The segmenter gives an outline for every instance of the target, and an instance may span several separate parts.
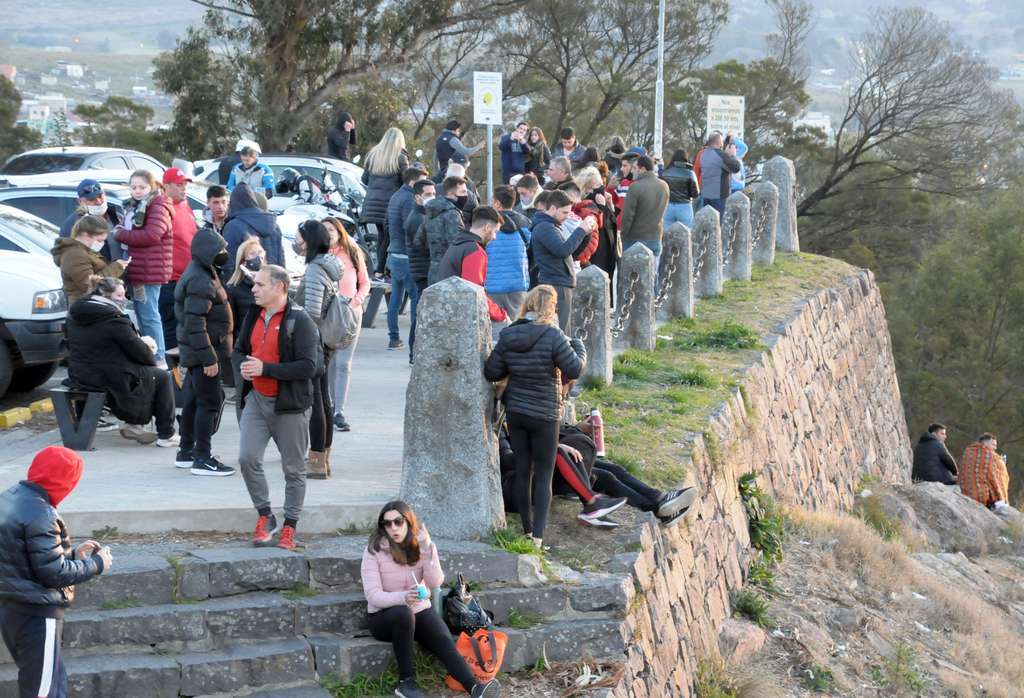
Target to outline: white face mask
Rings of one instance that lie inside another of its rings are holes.
[[[86,207],[87,211],[90,215],[100,216],[104,215],[107,211],[107,203],[105,202],[99,205],[89,205]]]
[[[92,251],[97,252],[101,251],[105,243],[104,241],[93,241],[89,246]]]
[[[421,197],[422,205],[425,206],[436,197]]]

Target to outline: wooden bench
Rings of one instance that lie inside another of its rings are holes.
[[[92,450],[97,427],[102,414],[106,398],[106,392],[91,392],[65,387],[58,387],[49,391],[64,446],[77,451]]]

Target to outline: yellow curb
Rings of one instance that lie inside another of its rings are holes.
[[[33,402],[28,406],[32,414],[47,413],[51,413],[55,410],[51,399],[47,398]]]
[[[0,413],[0,428],[7,428],[31,419],[32,415],[30,408],[21,407],[7,410]]]

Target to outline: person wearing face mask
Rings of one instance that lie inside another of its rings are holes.
[[[443,183],[443,196],[435,197],[424,205],[424,221],[415,235],[414,244],[421,249],[427,247],[429,251],[428,285],[438,281],[438,268],[447,249],[457,234],[465,227],[463,217],[457,206],[458,198],[466,194],[466,182],[464,178],[452,176],[445,179]]]
[[[120,279],[109,277],[95,277],[89,293],[73,304],[68,311],[67,334],[69,348],[68,371],[70,384],[77,389],[93,392],[105,392],[107,405],[115,416],[127,423],[120,433],[125,437],[146,445],[155,442],[158,447],[171,448],[179,444],[174,425],[175,408],[171,373],[156,367],[155,341],[148,337],[140,337],[127,314],[127,301],[124,284]],[[155,418],[157,430],[155,435],[142,427]]]
[[[51,252],[55,264],[60,268],[63,284],[63,288],[69,304],[73,304],[88,292],[92,277],[98,276],[121,277],[128,263],[125,259],[108,263],[100,254],[103,249],[109,233],[107,221],[98,216],[86,215],[76,222],[68,238],[57,238]]]
[[[415,289],[415,294],[411,296],[410,310],[409,355],[411,364],[413,360],[413,352],[419,297],[427,287],[430,264],[430,250],[425,237],[421,239],[416,236],[426,216],[426,206],[436,198],[437,186],[431,179],[422,179],[413,184],[414,205],[403,224],[403,228],[409,260],[409,273],[411,284]]]
[[[267,264],[266,253],[257,238],[249,238],[239,246],[236,254],[235,267],[225,286],[228,293],[233,318],[237,319],[245,317],[253,303],[252,289],[254,276],[261,268]],[[237,321],[234,328],[233,339],[237,341],[238,325]]]
[[[224,398],[220,377],[220,365],[228,360],[232,349],[233,321],[228,295],[220,281],[221,271],[229,259],[224,239],[211,230],[203,229],[194,236],[191,245],[191,260],[177,283],[174,297],[180,367],[186,371],[183,389],[183,404],[181,416],[181,442],[175,461],[176,468],[189,468],[192,475],[221,477],[233,475],[235,471],[212,455],[211,447],[212,438],[219,425]]]
[[[60,228],[60,237],[65,238],[70,237],[75,223],[86,215],[98,216],[104,220],[111,231],[119,222],[116,211],[113,207],[108,206],[106,195],[102,187],[96,180],[87,178],[81,181],[77,188],[77,206],[74,212],[65,219]],[[121,245],[113,236],[109,236],[100,253],[109,263],[123,257]]]

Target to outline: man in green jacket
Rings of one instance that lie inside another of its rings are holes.
[[[620,233],[624,250],[637,243],[643,244],[651,250],[655,258],[655,269],[658,270],[662,245],[663,220],[669,199],[669,188],[667,183],[657,177],[654,171],[654,163],[649,156],[645,155],[638,158],[634,166],[635,178],[628,190],[623,207]]]

